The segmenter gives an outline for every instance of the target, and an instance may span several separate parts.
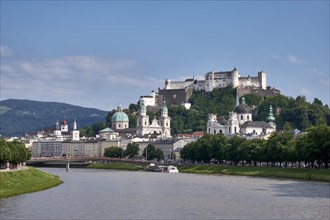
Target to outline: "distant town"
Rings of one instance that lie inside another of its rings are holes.
[[[25,136],[24,141],[31,152],[32,157],[90,156],[103,156],[106,148],[110,147],[120,147],[125,150],[129,143],[137,143],[140,149],[139,154],[141,155],[146,146],[151,143],[157,148],[162,150],[164,160],[168,160],[172,158],[180,159],[180,150],[187,144],[196,141],[205,134],[215,134],[222,133],[227,136],[237,135],[248,139],[259,138],[267,138],[270,134],[276,130],[275,119],[273,115],[272,105],[269,106],[269,113],[268,122],[253,121],[251,107],[246,104],[243,95],[250,93],[254,93],[264,97],[273,96],[281,93],[279,90],[267,86],[266,81],[266,73],[261,71],[254,76],[241,77],[237,69],[235,67],[232,71],[214,72],[209,72],[205,74],[205,80],[198,80],[193,77],[184,81],[172,81],[166,78],[164,89],[159,89],[157,93],[152,91],[150,95],[141,95],[139,99],[139,114],[137,117],[136,128],[129,128],[129,117],[123,110],[123,106],[118,106],[117,111],[111,118],[111,127],[100,130],[95,137],[81,137],[77,120],[69,121],[65,118],[60,119],[54,123],[54,129],[50,132],[46,132],[42,129],[31,134]],[[179,134],[174,138],[171,134],[171,118],[168,112],[167,105],[181,105],[190,110],[191,105],[188,101],[194,91],[203,91],[210,92],[215,89],[229,87],[236,88],[237,92],[236,103],[229,115],[228,120],[219,120],[215,114],[210,114],[208,119],[206,131],[198,131],[187,134]],[[161,111],[161,118],[149,118],[146,110],[151,108],[156,109]]]

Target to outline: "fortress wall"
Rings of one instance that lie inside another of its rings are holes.
[[[181,89],[172,89],[168,90],[162,89],[164,90],[159,90],[159,94],[163,96],[165,100],[168,105],[181,105],[182,102],[187,102],[192,95],[193,93],[193,88],[189,87],[191,88]]]

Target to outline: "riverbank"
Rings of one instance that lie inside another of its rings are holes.
[[[39,191],[47,189],[59,185],[64,182],[57,176],[49,174],[45,172],[39,170],[32,167],[27,168],[29,169],[24,169],[11,172],[0,172],[0,198],[4,198],[13,196],[21,194]]]
[[[229,175],[252,176],[256,177],[277,178],[287,179],[302,180],[306,180],[324,182],[330,182],[330,169],[311,169],[305,168],[301,169],[293,168],[266,167],[238,166],[232,166],[210,165],[182,165],[178,166],[179,172],[185,173],[206,174],[212,175],[215,174]],[[105,169],[128,170],[135,171],[144,169],[144,166],[127,163],[95,163],[87,166],[87,168],[98,169]]]
[[[130,163],[94,163],[87,165],[86,169],[87,168],[94,169],[107,169],[124,170],[135,171],[139,170],[143,170],[144,168],[143,166]]]
[[[307,180],[325,182],[330,182],[330,169],[308,169],[306,168],[302,169],[290,168],[268,167],[250,167],[246,166],[242,167],[234,166],[229,166],[207,165],[183,165],[178,167],[180,172],[186,173],[205,174],[217,174],[230,175],[253,176],[257,177],[278,178],[290,179],[303,180]]]

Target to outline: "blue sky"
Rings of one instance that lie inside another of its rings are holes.
[[[1,100],[12,98],[62,102],[105,110],[111,110],[121,103],[125,108],[131,103],[136,103],[141,95],[147,95],[153,90],[164,87],[164,79],[179,80],[194,76],[202,80],[206,72],[232,70],[235,66],[242,76],[255,76],[261,69],[267,73],[267,84],[281,90],[283,94],[293,97],[304,94],[309,102],[316,97],[329,106],[329,1],[162,1],[158,2],[140,1],[1,1]]]

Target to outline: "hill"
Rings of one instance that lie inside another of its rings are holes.
[[[56,121],[62,121],[64,117],[65,117],[69,124],[69,129],[74,119],[76,117],[79,129],[86,125],[90,125],[99,122],[103,122],[107,116],[108,112],[92,108],[87,108],[63,103],[53,102],[46,102],[26,100],[9,99],[7,100],[0,101],[0,134],[5,137],[16,136],[20,136],[30,131],[37,131],[43,128],[54,128]]]
[[[271,104],[274,110],[275,121],[277,126],[277,130],[283,130],[285,123],[289,125],[300,130],[304,130],[309,127],[319,124],[326,124],[330,127],[330,110],[328,106],[323,104],[319,99],[315,98],[312,103],[306,101],[305,96],[299,96],[295,98],[284,96],[286,95],[277,95],[272,97],[268,97],[264,99],[257,95],[253,94],[244,95],[247,104],[253,108],[253,121],[266,121],[269,110],[269,105]],[[183,106],[168,106],[169,115],[171,118],[171,133],[174,135],[182,133],[191,133],[195,131],[206,131],[206,127],[209,113],[215,113],[219,116],[224,116],[227,120],[229,112],[234,110],[236,99],[236,90],[232,88],[228,87],[226,88],[216,89],[211,92],[199,91],[195,91],[189,100],[192,105],[190,110],[186,110]],[[136,127],[136,116],[138,113],[139,106],[135,104],[131,104],[128,110],[123,110],[128,114],[130,121],[130,127]],[[106,122],[107,127],[111,124],[111,116],[117,111],[115,110],[109,112]],[[160,117],[160,112],[156,112],[148,111],[148,115],[152,118],[156,115],[156,117]]]

